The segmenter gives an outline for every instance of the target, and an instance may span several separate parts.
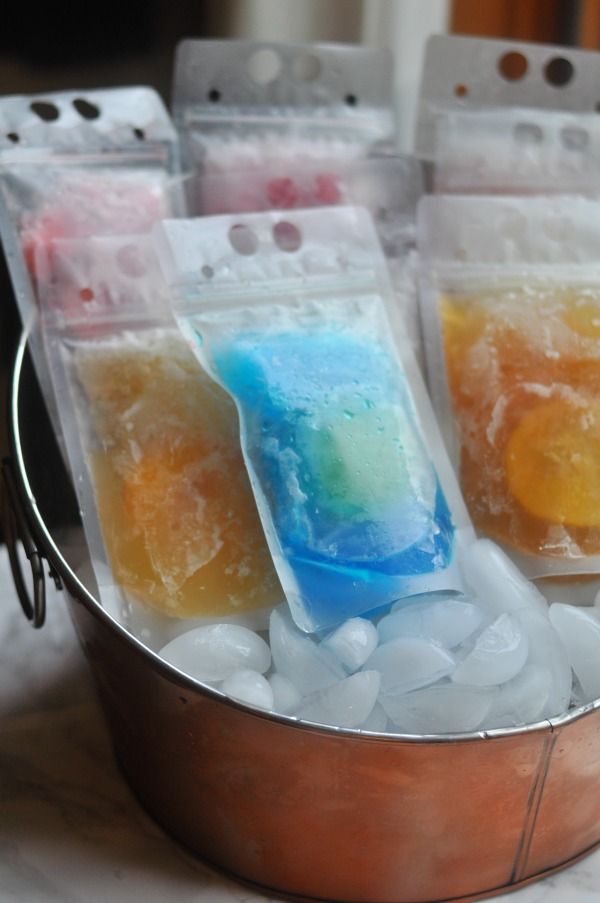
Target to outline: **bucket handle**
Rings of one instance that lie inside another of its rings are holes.
[[[4,488],[3,525],[8,554],[14,583],[23,612],[34,628],[41,628],[45,622],[46,606],[45,576],[42,556],[36,546],[28,525],[20,500],[15,481],[12,463],[8,458],[2,461],[2,475]],[[20,539],[31,569],[33,599],[30,595],[18,555],[17,542]],[[49,574],[54,580],[58,590],[63,588],[60,579],[51,568]]]

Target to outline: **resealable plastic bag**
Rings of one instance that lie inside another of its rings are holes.
[[[23,325],[30,332],[29,346],[56,433],[59,420],[49,388],[48,374],[37,321],[35,258],[38,247],[47,247],[54,239],[81,238],[93,235],[147,233],[155,222],[166,215],[175,216],[183,214],[178,139],[165,108],[157,93],[147,86],[0,98],[0,234]]]
[[[418,230],[422,269],[421,299],[430,387],[434,406],[457,468],[463,493],[476,529],[502,543],[528,577],[600,573],[600,410],[597,403],[600,392],[600,277],[600,203],[582,197],[545,198],[429,197],[420,202]]]
[[[431,163],[433,188],[440,193],[504,193],[511,194],[574,193],[595,194],[600,186],[598,103],[597,83],[600,76],[600,54],[554,46],[452,36],[433,36],[427,45],[420,92],[419,114],[415,145],[417,155]]]
[[[450,111],[440,116],[436,123],[436,146],[432,175],[434,192],[444,194],[557,194],[600,195],[600,125],[598,114],[558,112],[515,107],[472,111]]]
[[[600,53],[551,45],[451,35],[434,35],[427,41],[419,95],[419,110],[415,141],[416,155],[425,160],[434,160],[438,119],[451,112],[455,113],[526,108],[532,111],[548,111],[590,114],[597,112],[599,100],[598,85],[600,77]]]
[[[421,162],[412,156],[388,155],[356,160],[346,164],[328,160],[295,169],[291,175],[277,176],[271,167],[257,167],[250,180],[246,172],[232,172],[202,179],[197,183],[206,200],[194,201],[192,193],[188,194],[190,214],[208,208],[216,214],[301,209],[348,204],[365,207],[373,218],[386,258],[396,298],[415,354],[423,367],[416,287],[416,206],[425,189]]]
[[[321,44],[279,44],[266,42],[197,40],[185,39],[178,47],[175,63],[173,105],[175,123],[180,134],[188,169],[196,175],[199,185],[189,207],[197,214],[221,213],[220,200],[203,182],[234,173],[227,200],[236,212],[248,211],[247,196],[255,192],[254,179],[258,179],[260,187],[265,169],[271,171],[273,179],[279,180],[273,191],[284,191],[281,180],[295,177],[297,171],[327,160],[335,173],[349,161],[393,144],[394,132],[391,85],[393,60],[389,51],[349,45]],[[330,188],[326,178],[318,191],[323,199]]]
[[[306,631],[322,630],[357,614],[373,611],[404,597],[437,589],[461,589],[455,558],[457,538],[470,530],[417,366],[391,294],[389,277],[371,219],[363,208],[341,207],[301,211],[173,221],[157,225],[155,235],[163,272],[173,291],[177,320],[204,367],[235,399],[240,416],[242,449],[271,553],[296,624]]]
[[[77,492],[101,601],[110,613],[156,650],[173,636],[205,618],[221,621],[260,614],[280,602],[282,593],[270,558],[239,449],[237,414],[229,396],[204,373],[177,329],[170,312],[167,294],[148,235],[55,241],[47,248],[39,249],[36,257],[45,344],[74,485]]]

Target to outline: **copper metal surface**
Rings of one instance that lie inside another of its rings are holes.
[[[31,529],[41,552],[62,577],[72,617],[90,663],[121,766],[141,802],[167,830],[214,865],[270,891],[303,898],[365,903],[419,903],[493,895],[554,869],[589,850],[600,840],[600,709],[596,707],[519,731],[499,731],[490,736],[398,738],[298,725],[291,720],[249,710],[190,680],[157,658],[110,619],[70,569],[44,523],[42,499],[34,500],[23,461],[18,419],[19,360],[16,364],[12,430],[15,469]]]

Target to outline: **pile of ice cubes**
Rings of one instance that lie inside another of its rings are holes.
[[[308,636],[295,627],[285,604],[271,611],[268,634],[234,623],[204,624],[181,634],[161,648],[160,655],[179,670],[248,705],[328,726],[417,735],[467,732],[523,725],[564,714],[570,706],[600,698],[600,605],[583,607],[560,603],[548,605],[543,595],[492,541],[485,539],[472,543],[462,554],[462,570],[468,594],[433,593],[395,603],[387,613],[374,619],[352,618],[324,637]]]

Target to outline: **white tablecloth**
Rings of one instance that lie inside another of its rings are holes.
[[[201,903],[246,903],[269,899],[224,879],[184,852],[147,817],[136,802],[114,764],[107,732],[94,694],[88,670],[61,597],[48,585],[48,618],[43,630],[33,631],[21,614],[11,580],[5,548],[0,550],[0,903]],[[515,893],[494,898],[502,903],[600,903],[600,850],[569,869]]]

